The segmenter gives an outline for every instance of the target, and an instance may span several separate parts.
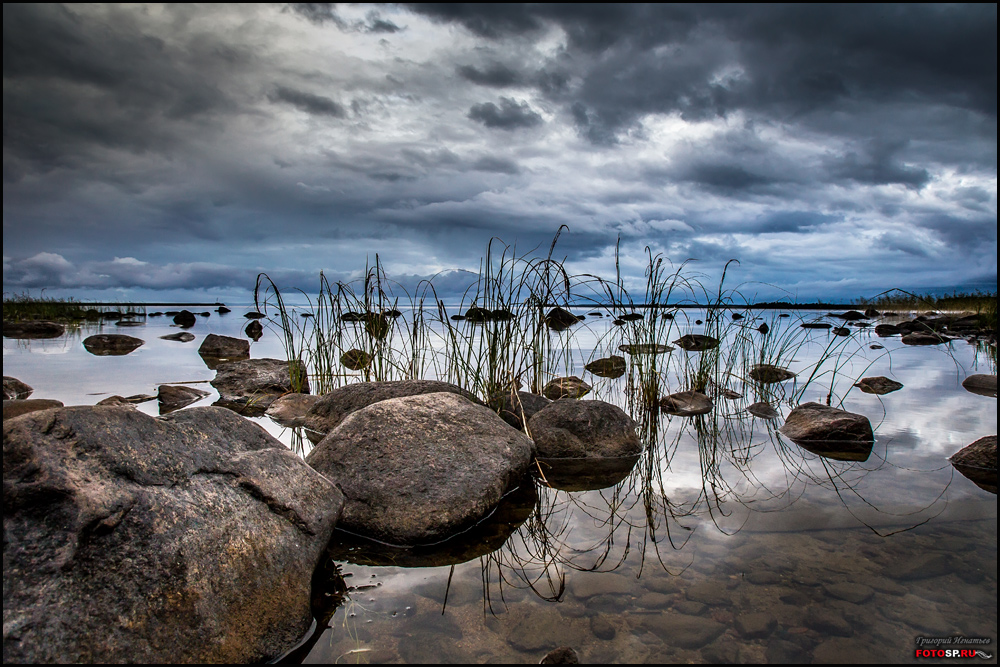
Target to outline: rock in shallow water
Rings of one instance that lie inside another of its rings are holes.
[[[600,458],[636,456],[642,452],[642,446],[637,434],[635,421],[618,407],[603,401],[562,399],[554,402],[538,412],[529,420],[528,430],[535,442],[537,456],[547,458]]]
[[[534,450],[532,441],[502,421],[493,411],[454,393],[436,393],[381,400],[351,413],[312,450],[305,461],[341,488],[347,498],[341,525],[352,532],[396,545],[427,544],[445,539],[480,520],[496,506],[502,496],[526,471]]]
[[[3,384],[4,400],[11,400],[24,399],[31,395],[33,388],[16,378],[9,376],[3,376]]]
[[[547,383],[541,393],[547,398],[551,400],[557,400],[563,398],[578,399],[583,397],[591,391],[592,387],[576,376],[556,378]]]
[[[343,499],[339,491],[259,427],[226,410],[195,407],[158,420],[128,407],[73,407],[30,415],[4,424],[4,660],[19,662],[254,662],[272,657],[291,647],[309,627],[311,576],[332,531]]]
[[[220,363],[216,369],[216,375],[211,384],[220,394],[218,405],[238,411],[254,414],[263,414],[266,409],[278,396],[292,392],[309,393],[309,387],[302,363],[273,359],[255,359]],[[298,378],[298,383],[293,382],[293,374]]]
[[[997,396],[997,375],[977,374],[967,377],[962,384],[963,388],[972,393],[979,395],[996,398]]]
[[[903,388],[903,384],[883,376],[872,377],[864,378],[853,386],[860,388],[863,393],[879,395],[884,395],[899,390]]]
[[[84,339],[83,344],[86,350],[96,356],[122,356],[130,353],[144,344],[143,340],[130,336],[119,334],[97,334]]]
[[[695,391],[686,391],[671,394],[662,398],[659,403],[660,409],[667,414],[682,416],[694,416],[706,414],[712,411],[714,405],[711,399],[705,394]]]

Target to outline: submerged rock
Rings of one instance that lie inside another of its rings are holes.
[[[706,351],[716,348],[720,344],[719,340],[711,336],[696,334],[688,334],[672,342],[681,348],[687,351]]]
[[[562,646],[551,651],[542,658],[539,664],[579,664],[580,662],[577,652],[572,647],[566,646]]]
[[[308,394],[309,386],[302,363],[273,359],[249,360],[224,362],[218,365],[215,377],[210,384],[217,389],[220,395],[218,405],[238,411],[261,415],[271,403],[280,395],[297,391]],[[296,375],[294,383],[292,373]]]
[[[86,350],[96,356],[123,356],[132,352],[144,344],[143,340],[130,336],[119,334],[97,334],[84,339],[83,344]]]
[[[548,382],[542,390],[542,394],[547,398],[553,400],[557,400],[561,398],[579,399],[589,393],[592,389],[592,387],[576,376],[568,376],[554,379]]]
[[[475,403],[482,405],[481,401],[467,390],[447,382],[427,380],[402,380],[387,382],[366,382],[356,383],[341,387],[323,395],[309,411],[305,420],[305,426],[311,433],[324,435],[335,429],[347,416],[356,411],[378,402],[394,398],[444,392],[455,393]]]
[[[199,348],[198,353],[204,358],[210,358],[217,361],[249,359],[250,353],[250,345],[247,340],[214,334],[208,334]]]
[[[854,385],[860,389],[865,393],[879,395],[884,395],[902,389],[904,385],[887,377],[882,376],[864,378]]]
[[[55,408],[63,407],[63,403],[57,400],[47,399],[32,399],[10,400],[5,399],[3,402],[3,421],[33,412]]]
[[[4,662],[126,662],[141,663],[216,662],[258,662],[277,656],[289,648],[310,628],[311,577],[335,524],[342,499],[340,491],[261,428],[223,409],[197,408],[159,419],[121,407],[74,407],[30,415],[4,424]]]
[[[967,391],[979,395],[996,398],[997,396],[997,375],[977,374],[968,377],[963,381],[962,385]]]
[[[558,400],[536,413],[528,422],[528,430],[535,443],[538,458],[600,458],[636,456],[642,452],[642,446],[636,431],[637,426],[634,420],[618,407],[604,401],[590,400]]]
[[[162,415],[181,409],[209,395],[209,392],[199,389],[182,385],[159,385],[157,397],[159,404],[159,413]]]
[[[341,488],[346,498],[341,526],[351,532],[397,545],[426,544],[446,539],[482,519],[526,471],[534,450],[531,440],[506,424],[492,411],[457,394],[441,392],[383,400],[352,412],[312,450],[305,461]]]
[[[9,400],[24,399],[31,395],[34,389],[22,381],[10,376],[3,376],[3,396],[4,400]]]
[[[551,488],[572,492],[606,489],[614,486],[626,478],[633,470],[640,457],[635,455],[609,458],[554,458],[536,457],[537,469],[532,468],[532,472],[539,475],[544,483]]]
[[[66,330],[64,325],[59,323],[47,321],[31,321],[21,322],[3,321],[3,336],[7,338],[22,339],[44,339],[55,338],[64,335]]]
[[[800,328],[809,329],[829,329],[833,326],[831,324],[823,322],[804,322],[800,324]]]
[[[903,330],[898,326],[890,324],[878,324],[875,328],[876,335],[880,337],[889,337],[901,334]]]
[[[685,391],[668,395],[662,398],[659,403],[660,409],[665,413],[678,416],[695,416],[710,413],[714,406],[712,400],[705,394],[695,391]]]
[[[609,357],[599,359],[592,361],[585,366],[586,370],[597,376],[614,379],[618,378],[624,375],[627,369],[626,361],[624,357],[614,355]]]
[[[749,372],[749,377],[756,382],[763,384],[772,384],[786,381],[795,378],[796,374],[783,367],[770,364],[757,364]]]
[[[983,489],[995,494],[997,493],[997,435],[991,435],[979,439],[957,452],[949,460],[956,469]]]
[[[506,423],[519,430],[524,429],[524,424],[528,422],[534,414],[551,404],[551,400],[541,396],[527,392],[513,390],[509,392],[500,392],[491,396],[487,402],[488,407],[495,411]]]

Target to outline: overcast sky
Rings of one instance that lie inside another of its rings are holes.
[[[490,237],[544,253],[560,225],[568,225],[555,250],[573,272],[615,276],[614,247],[620,237],[623,271],[640,284],[649,249],[714,281],[728,259],[740,260],[729,279],[751,298],[868,297],[888,288],[997,287],[997,5],[468,5],[81,6],[4,5],[3,12],[3,292],[118,298],[238,297],[247,295],[259,270],[268,272],[281,286],[316,291],[320,269],[333,280],[356,277],[377,252],[391,276],[426,276],[450,269],[478,269]],[[443,291],[461,282],[454,274],[441,279]]]

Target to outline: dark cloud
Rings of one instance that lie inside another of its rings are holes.
[[[522,82],[521,74],[501,63],[493,63],[482,69],[469,65],[462,65],[457,68],[458,74],[463,78],[479,85],[501,88],[517,85]]]
[[[280,86],[269,96],[272,101],[289,103],[304,112],[316,115],[323,115],[338,118],[345,118],[347,114],[344,106],[327,97]]]
[[[903,147],[902,143],[892,144],[875,140],[860,153],[853,151],[829,161],[830,172],[836,177],[849,179],[859,183],[878,185],[900,184],[912,188],[921,188],[930,181],[930,175],[926,169],[908,166],[899,161],[898,154]]]
[[[291,11],[315,24],[332,24],[345,31],[392,34],[403,30],[399,26],[381,17],[377,11],[373,10],[367,13],[364,21],[350,21],[345,19],[337,12],[335,3],[290,3],[288,6]]]
[[[479,171],[501,173],[511,175],[516,175],[521,171],[516,162],[503,158],[489,156],[485,156],[476,160],[473,164],[473,168]]]
[[[471,107],[467,117],[481,123],[488,128],[510,130],[535,127],[543,123],[542,117],[532,109],[527,102],[519,102],[511,98],[502,97],[499,106],[491,102],[476,104]]]

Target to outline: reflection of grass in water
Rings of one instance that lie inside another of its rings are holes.
[[[50,321],[76,322],[100,318],[100,312],[111,312],[107,306],[100,311],[93,306],[71,299],[61,299],[44,296],[44,292],[36,298],[27,293],[3,295],[3,321],[31,321],[35,320]],[[125,317],[146,316],[146,306],[123,304],[110,309],[120,313]]]

